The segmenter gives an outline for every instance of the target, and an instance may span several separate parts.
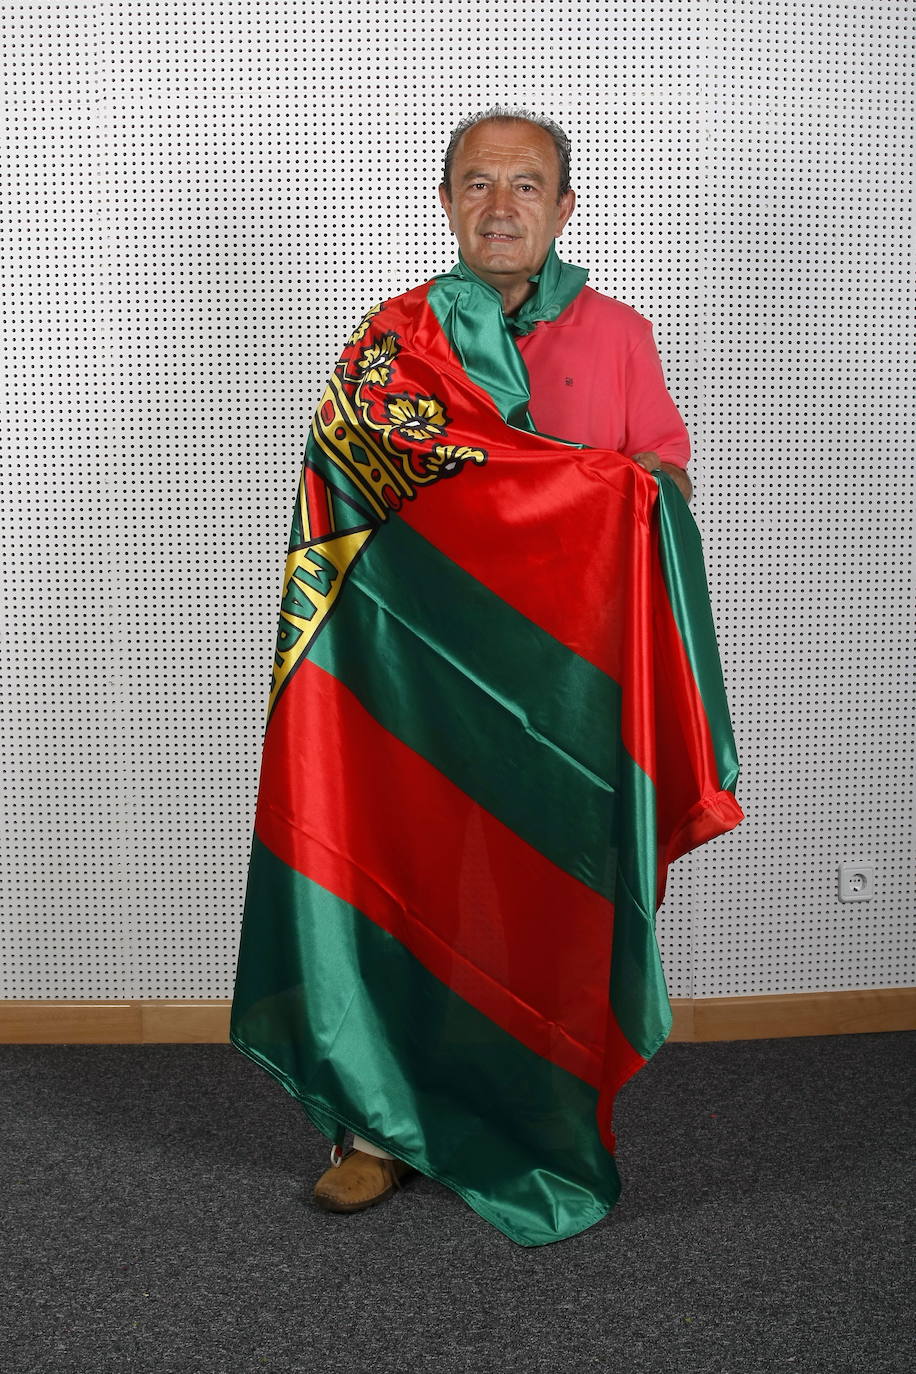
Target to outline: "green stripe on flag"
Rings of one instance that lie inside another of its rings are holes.
[[[523,431],[535,432],[528,410],[530,397],[528,372],[520,352],[508,333],[504,318],[501,298],[497,292],[489,293],[483,284],[471,283],[451,274],[443,274],[429,285],[426,299],[455,355],[471,380],[489,395],[507,424]]]
[[[619,1026],[630,1044],[646,1061],[654,1055],[670,1034],[673,1020],[664,972],[655,932],[654,897],[648,908],[630,886],[626,878],[627,864],[622,860],[617,884],[610,984],[610,1003]]]
[[[739,764],[730,718],[705,573],[705,567],[700,533],[686,502],[671,476],[656,472],[659,489],[659,548],[663,572],[671,606],[703,704],[709,724],[721,789],[733,790],[739,774]]]
[[[619,1197],[620,1183],[614,1160],[600,1142],[595,1117],[598,1096],[592,1087],[523,1046],[434,977],[400,943],[357,910],[280,861],[254,837],[230,1038],[235,1046],[273,1074],[330,1139],[338,1122],[383,1146],[461,1194],[473,1208],[520,1245],[538,1245],[579,1233],[606,1214]]]

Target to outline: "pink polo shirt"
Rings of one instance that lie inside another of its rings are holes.
[[[598,448],[609,448],[628,456],[654,450],[663,461],[686,468],[690,455],[690,441],[684,422],[667,390],[651,323],[630,307],[585,286],[554,322],[541,321],[532,332],[516,340],[530,377],[530,414],[540,433]]]

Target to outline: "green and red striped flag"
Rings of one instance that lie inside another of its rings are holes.
[[[675,484],[616,453],[568,445],[534,432],[528,413],[527,373],[503,320],[498,294],[452,272],[370,311],[347,345],[316,413],[299,486],[284,584],[232,1018],[231,1041],[279,1080],[330,1140],[351,1129],[444,1183],[514,1241],[533,1246],[577,1234],[607,1213],[620,1195],[611,1112],[618,1089],[663,1045],[672,1017],[654,929],[669,863],[743,818],[732,791],[738,772],[696,526]]]

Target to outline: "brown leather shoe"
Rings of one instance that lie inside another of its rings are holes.
[[[417,1171],[401,1160],[380,1158],[352,1148],[346,1152],[340,1165],[328,1168],[315,1185],[313,1196],[318,1205],[327,1210],[340,1213],[354,1213],[381,1202],[402,1186],[402,1181]]]

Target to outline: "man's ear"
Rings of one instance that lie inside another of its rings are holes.
[[[448,219],[450,229],[452,228],[451,219],[451,201],[444,182],[439,184],[438,191],[440,203],[446,214]]]
[[[575,192],[571,188],[560,198],[557,204],[558,217],[555,237],[560,237],[574,210],[576,202]]]

